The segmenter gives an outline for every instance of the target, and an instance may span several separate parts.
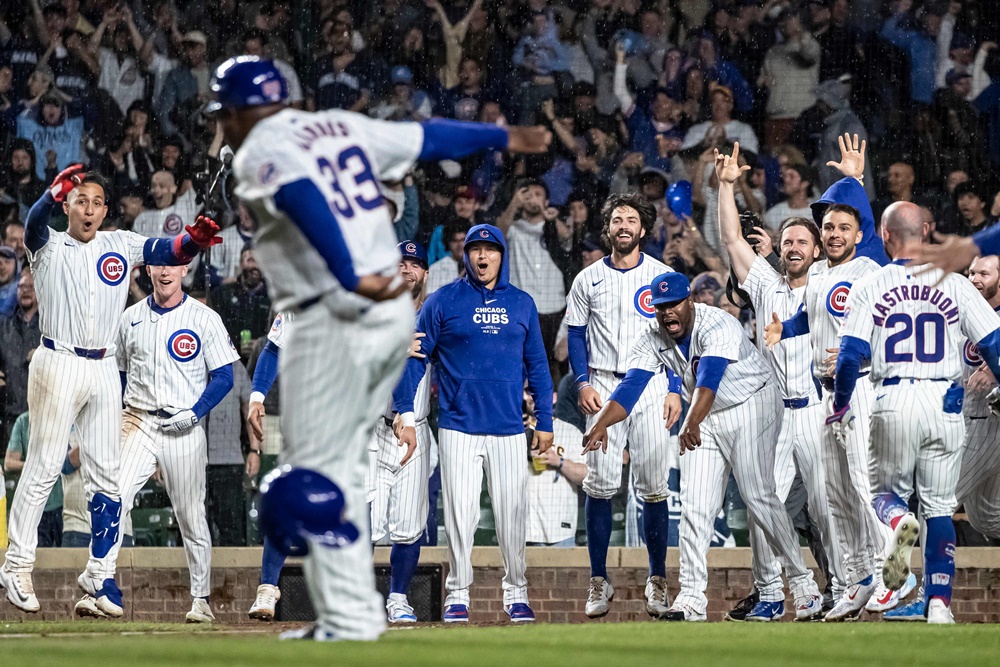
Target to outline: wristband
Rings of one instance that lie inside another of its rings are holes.
[[[564,461],[564,457],[560,457],[560,462],[557,468],[557,470],[561,471],[563,467]]]
[[[261,392],[257,391],[252,391],[249,398],[249,403],[263,403],[265,399],[265,395]]]
[[[412,412],[400,413],[401,423],[404,428],[409,427],[415,427],[415,414]]]

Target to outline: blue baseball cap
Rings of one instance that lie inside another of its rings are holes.
[[[690,282],[684,274],[679,272],[668,272],[655,277],[650,285],[652,297],[650,301],[651,305],[657,305],[671,303],[683,300],[691,294]]]
[[[413,84],[413,74],[409,67],[403,65],[399,65],[392,68],[391,73],[391,80],[393,84]]]
[[[255,56],[239,56],[226,61],[217,68],[212,81],[211,89],[217,98],[206,106],[205,113],[214,113],[222,109],[232,109],[281,103],[288,98],[288,88],[287,83],[273,61]]]
[[[479,224],[470,229],[466,236],[464,247],[476,242],[489,242],[499,246],[503,251],[506,247],[504,238],[500,229],[492,225],[486,224]]]
[[[406,240],[398,244],[398,248],[404,259],[412,259],[422,264],[425,269],[429,267],[427,253],[424,247],[418,242],[410,240]]]

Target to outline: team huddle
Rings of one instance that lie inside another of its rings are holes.
[[[785,616],[784,569],[798,621],[850,621],[866,610],[894,618],[953,624],[950,603],[956,538],[951,516],[962,502],[975,529],[1000,539],[1000,409],[995,378],[1000,376],[1000,268],[995,254],[975,257],[968,278],[941,271],[916,205],[890,205],[877,228],[863,186],[865,146],[845,136],[838,168],[845,175],[813,206],[815,220],[791,217],[781,225],[777,263],[743,237],[733,188],[741,173],[737,144],[731,156],[716,154],[720,234],[735,282],[757,314],[756,346],[732,315],[694,301],[690,281],[640,250],[656,221],[656,210],[640,195],[611,195],[601,212],[608,255],[577,275],[567,299],[569,361],[584,415],[586,522],[591,573],[584,611],[593,619],[609,613],[616,593],[606,565],[613,524],[611,499],[621,487],[624,451],[642,511],[649,570],[643,593],[649,615],[669,622],[707,619],[708,550],[731,472],[748,509],[754,590],[726,616],[735,621],[773,621]],[[540,455],[553,445],[553,385],[535,301],[510,281],[510,248],[501,228],[473,225],[464,241],[464,276],[425,298],[427,255],[413,240],[397,244],[391,222],[402,213],[383,192],[383,183],[399,181],[417,160],[458,159],[482,149],[537,153],[552,139],[545,130],[448,121],[386,123],[343,111],[312,113],[286,108],[287,84],[272,62],[245,56],[227,61],[215,72],[213,108],[233,149],[238,196],[255,223],[255,247],[278,314],[255,372],[248,427],[255,439],[263,438],[263,398],[278,377],[281,384],[282,465],[263,481],[260,521],[265,536],[260,583],[250,617],[273,620],[284,557],[301,554],[318,623],[296,635],[318,640],[376,640],[387,624],[417,621],[408,597],[428,512],[428,478],[439,459],[449,554],[444,621],[469,621],[473,542],[485,473],[504,565],[502,604],[512,623],[532,622],[525,554],[529,471],[521,403],[525,387],[532,398],[535,424],[530,447]],[[114,575],[122,522],[142,484],[160,467],[179,520],[191,577],[191,622],[212,622],[210,579],[211,542],[205,515],[206,440],[201,420],[231,390],[236,352],[218,316],[180,289],[188,262],[217,241],[218,225],[204,217],[173,239],[147,239],[131,232],[99,232],[108,194],[102,181],[75,166],[61,173],[28,215],[25,240],[39,295],[43,344],[29,366],[30,456],[11,508],[10,545],[0,576],[9,601],[26,612],[40,611],[32,583],[37,525],[74,425],[79,439],[93,535],[77,615],[120,618],[125,602]],[[798,473],[830,565],[832,598],[826,600],[805,561],[784,502]],[[669,448],[680,449],[680,589],[671,597],[666,576]],[[371,544],[386,538],[392,542],[390,595],[384,602],[375,589]],[[129,271],[146,264],[154,294],[125,311]],[[923,583],[910,605],[898,606],[919,585],[908,566],[917,541],[923,545]],[[428,424],[432,367],[440,395],[437,442]],[[51,231],[48,217],[60,203],[69,220],[69,232]]]

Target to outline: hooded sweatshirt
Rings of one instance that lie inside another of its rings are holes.
[[[393,394],[395,410],[401,414],[413,411],[415,392],[429,362],[438,367],[440,408],[439,427],[468,434],[506,436],[523,434],[525,429],[522,417],[522,389],[526,378],[535,404],[536,430],[543,432],[552,432],[552,401],[553,387],[535,305],[529,294],[509,284],[509,255],[502,231],[495,226],[482,224],[471,228],[466,237],[465,246],[477,241],[488,241],[501,247],[503,252],[500,272],[495,287],[491,290],[478,281],[466,250],[464,257],[467,276],[435,291],[428,297],[418,317],[416,330],[425,334],[420,347],[425,359],[408,359],[403,375]]]
[[[815,222],[822,228],[823,213],[830,204],[846,204],[857,209],[861,215],[861,223],[860,230],[863,234],[862,241],[856,246],[856,256],[868,257],[882,266],[887,265],[890,260],[885,252],[883,243],[876,230],[873,212],[866,191],[859,181],[852,177],[845,177],[835,183],[828,188],[821,198],[811,205]]]

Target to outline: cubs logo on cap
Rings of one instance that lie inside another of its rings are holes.
[[[474,225],[467,233],[464,245],[466,246],[472,243],[483,241],[491,242],[499,246],[502,250],[506,248],[506,245],[503,233],[500,229],[492,225],[486,224]]]
[[[684,274],[672,271],[660,275],[653,279],[649,288],[651,295],[650,302],[651,306],[676,302],[687,298],[691,293],[690,281]],[[639,307],[637,294],[637,308]]]
[[[481,238],[489,238],[489,233],[485,230],[480,230],[480,234],[479,232]]]
[[[197,357],[200,350],[200,339],[197,334],[193,331],[187,329],[180,330],[171,335],[167,343],[168,352],[173,359],[180,362],[187,362]]]
[[[98,275],[103,282],[110,286],[116,286],[123,281],[127,273],[127,265],[123,256],[114,252],[107,252],[98,259],[97,265]]]
[[[288,96],[287,83],[273,61],[255,56],[242,55],[226,61],[217,68],[211,84],[211,89],[217,98],[206,106],[206,113],[214,113],[222,109],[235,109],[262,105],[282,103]]]
[[[963,360],[966,365],[977,367],[982,363],[983,359],[980,353],[977,345],[970,340],[967,340],[963,349]]]
[[[634,296],[634,305],[639,314],[647,318],[651,318],[655,316],[655,308],[652,303],[652,292],[650,286],[641,286]]]
[[[404,259],[411,259],[420,263],[425,269],[429,266],[427,252],[421,244],[414,241],[408,240],[400,243],[397,246],[401,254]]]
[[[836,317],[842,317],[846,315],[847,311],[847,301],[852,285],[851,283],[846,281],[835,284],[828,294],[826,305],[829,313]]]

